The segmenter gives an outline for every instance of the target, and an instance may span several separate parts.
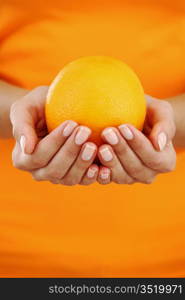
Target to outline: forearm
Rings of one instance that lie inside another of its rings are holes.
[[[11,138],[12,136],[12,129],[10,119],[9,117],[10,113],[10,108],[13,103],[21,97],[25,95],[27,92],[27,90],[11,85],[5,82],[0,80],[0,138]]]
[[[185,147],[185,94],[182,94],[169,99],[165,99],[172,105],[174,112],[175,121],[176,127],[176,134],[174,140],[174,145],[177,147]]]

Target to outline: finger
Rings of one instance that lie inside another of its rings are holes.
[[[129,124],[125,124],[118,127],[121,134],[125,139],[131,148],[146,166],[152,169],[158,171],[162,169],[165,164],[166,160],[169,160],[167,154],[166,156],[166,152],[164,151],[160,152],[155,150],[152,144],[148,138],[141,132]],[[169,148],[167,145],[167,149],[166,151],[170,151],[168,149]]]
[[[21,103],[16,102],[12,105],[10,115],[10,119],[12,124],[13,130],[13,134],[17,142],[19,142],[23,153],[30,154],[33,152],[36,145],[38,141],[38,139],[36,131],[35,126],[38,120],[38,110],[40,113],[38,107],[34,106],[32,102],[34,102],[34,97],[38,96],[38,100],[43,99],[43,106],[40,110],[42,109],[43,111],[44,103],[48,88],[43,86],[42,90],[40,87],[38,94],[38,89],[33,90],[30,94],[24,97],[24,101],[19,102]]]
[[[132,180],[125,170],[124,169],[119,160],[115,154],[112,148],[108,145],[102,145],[99,149],[98,155],[99,159],[103,166],[107,167],[107,168],[111,169],[111,177],[112,181],[113,181],[120,184],[126,184],[131,182]]]
[[[102,166],[101,165],[99,172],[97,182],[98,180],[99,184],[105,185],[110,183],[111,181],[111,170],[109,168]]]
[[[47,165],[49,162],[58,151],[64,144],[71,134],[72,134],[74,130],[78,125],[77,123],[71,120],[67,120],[64,122],[50,133],[38,143],[36,147],[34,152],[30,158],[30,164],[35,165],[37,164],[37,162],[41,165],[37,167],[41,167]]]
[[[78,156],[78,157],[70,169],[67,173],[62,179],[61,183],[67,185],[72,185],[79,184],[81,181],[88,167],[91,165],[95,158],[97,151],[97,146],[94,144],[89,142],[84,144]]]
[[[155,100],[151,99],[153,100],[148,102],[147,113],[147,122],[151,128],[151,131],[149,137],[156,150],[161,151],[165,148],[168,143],[172,140],[175,134],[175,126],[173,112],[171,105],[168,102],[160,100]]]
[[[11,113],[11,121],[13,128],[13,133],[14,137],[19,144],[20,144],[21,150],[23,153],[30,154],[33,152],[36,145],[39,139],[38,139],[35,128],[35,119],[33,115],[28,111],[27,107],[22,106],[22,107],[19,111],[17,107],[15,108],[17,109],[12,108]]]
[[[67,140],[65,143],[56,154],[46,167],[40,169],[35,171],[34,175],[38,178],[42,178],[42,180],[62,179],[66,174],[69,170],[74,162],[77,158],[79,153],[82,146],[87,140],[91,134],[91,130],[88,128],[84,126],[79,126],[74,130],[72,134]]]
[[[97,165],[94,164],[90,166],[83,177],[80,183],[80,185],[89,185],[95,182],[97,179],[99,169]]]
[[[67,139],[72,133],[77,126],[77,123],[73,121],[69,120],[64,122],[39,142],[36,146],[34,152],[30,155],[25,154],[21,152],[20,151],[19,143],[15,148],[19,147],[19,151],[14,152],[13,159],[15,162],[17,159],[17,167],[23,170],[28,170],[30,171],[35,169],[42,168],[48,164],[49,162],[65,142]]]
[[[102,133],[102,138],[112,146],[112,148],[117,156],[123,167],[129,175],[131,177],[135,180],[144,183],[148,183],[152,182],[154,177],[156,174],[156,172],[149,168],[144,165],[143,163],[130,147],[123,137],[121,135],[119,131],[115,128],[106,128]]]

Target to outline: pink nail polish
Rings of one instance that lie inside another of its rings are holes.
[[[70,136],[70,135],[74,129],[77,125],[77,123],[72,121],[68,121],[68,122],[65,127],[63,131],[63,135],[66,137]]]
[[[109,144],[110,143],[111,145],[115,145],[118,144],[119,141],[117,136],[113,129],[109,128],[107,130],[106,128],[103,132],[103,134]]]
[[[161,132],[158,137],[158,143],[160,151],[164,150],[165,147],[167,142],[167,137],[165,133],[163,132]]]
[[[75,138],[75,142],[77,145],[81,145],[87,140],[90,135],[91,132],[90,129],[84,126],[81,126],[78,131]]]
[[[25,149],[26,141],[25,136],[22,135],[20,139],[20,144],[21,150],[24,154],[25,153]]]
[[[87,161],[91,159],[92,158],[95,151],[95,146],[90,144],[86,144],[81,156],[83,160]]]
[[[100,175],[101,179],[103,179],[104,180],[109,178],[110,174],[110,170],[109,169],[105,169],[101,171]]]
[[[119,128],[123,136],[126,140],[131,140],[135,137],[134,136],[132,132],[128,126],[126,125],[120,125]]]
[[[109,160],[110,162],[113,158],[113,156],[110,150],[106,147],[102,149],[101,148],[100,152],[103,159],[108,162]]]
[[[95,176],[97,169],[95,168],[89,168],[87,174],[88,179],[89,178],[93,178]]]

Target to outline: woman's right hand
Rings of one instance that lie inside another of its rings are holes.
[[[19,169],[30,172],[35,180],[40,181],[49,181],[56,184],[71,185],[79,184],[86,185],[90,184],[96,181],[100,169],[93,162],[97,153],[97,148],[95,144],[87,141],[91,134],[91,130],[87,127],[83,126],[79,126],[76,122],[70,120],[63,123],[51,132],[48,135],[45,119],[45,113],[44,111],[46,95],[49,87],[41,86],[28,93],[28,94],[14,103],[11,108],[10,117],[13,128],[13,134],[16,140],[16,143],[14,148],[12,157],[14,166]]]

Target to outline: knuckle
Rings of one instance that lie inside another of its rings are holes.
[[[143,141],[141,139],[137,139],[137,141],[135,143],[135,151],[140,151],[141,152],[143,148]]]
[[[40,175],[42,174],[36,173],[32,173],[32,178],[36,181],[44,181],[45,179]]]
[[[147,178],[142,181],[141,182],[141,183],[146,184],[148,185],[153,183],[155,179],[155,177],[151,177],[153,178]]]
[[[49,169],[46,169],[46,172],[51,179],[52,177],[52,180],[60,179],[62,176],[60,170],[55,169],[51,168],[47,168]]]
[[[14,167],[21,170],[25,170],[29,169],[29,168],[25,160],[26,159],[20,158],[13,158],[12,161]]]
[[[36,157],[37,156],[32,156],[31,161],[31,165],[32,163],[33,168],[40,168],[44,165],[43,164],[40,158]]]
[[[77,163],[76,166],[78,170],[80,173],[84,173],[85,169],[86,171],[87,165],[89,162],[88,161],[86,162],[82,161],[84,162]]]
[[[27,155],[25,155],[19,158],[20,159],[16,159],[12,160],[15,162],[17,168],[24,170],[30,170],[39,169],[43,167],[43,163],[37,158],[33,157],[35,156]]]
[[[73,149],[71,148],[67,148],[65,152],[65,157],[67,157],[69,159],[73,159],[75,155],[75,153]]]
[[[118,144],[116,151],[118,156],[122,156],[126,154],[127,154],[128,150],[128,146],[124,140],[123,140],[119,146]]]
[[[61,146],[61,142],[60,131],[55,131],[51,132],[51,143],[55,144],[57,146]]]
[[[148,162],[148,164],[147,164],[149,168],[155,169],[156,170],[160,170],[162,168],[163,164],[163,160],[160,155],[156,157],[155,158],[155,159]]]
[[[167,164],[167,165],[163,167],[163,172],[168,173],[169,172],[173,172],[175,170],[176,164],[177,163],[170,163],[172,164]]]
[[[65,177],[67,178],[63,178],[61,182],[62,182],[63,185],[69,186],[73,186],[79,183],[75,181],[76,180],[71,178]]]
[[[56,180],[56,178],[52,178],[48,172],[47,168],[43,168],[45,167],[41,168],[38,170],[32,171],[32,177],[37,181],[43,181]]]
[[[162,162],[161,163],[161,168],[159,169],[162,173],[166,173],[174,171],[176,167],[176,154],[175,150],[172,149],[171,156],[169,153],[170,157],[168,156],[166,156],[164,157]]]
[[[136,181],[132,178],[130,176],[127,180],[127,184],[130,185],[134,184],[135,182]]]
[[[154,179],[153,178],[153,174],[150,174],[151,172],[150,173],[146,172],[146,169],[139,168],[135,170],[136,171],[131,174],[133,179],[134,179],[134,182],[138,182],[146,184],[148,184],[152,183]]]
[[[142,172],[142,167],[140,166],[136,166],[132,167],[130,171],[131,175],[134,179],[138,179],[140,176]]]
[[[116,177],[112,180],[116,183],[119,184],[126,184],[127,182],[127,178],[125,176],[121,176],[120,177]]]
[[[13,159],[12,161],[13,167],[14,167],[18,169],[22,169],[22,165],[20,161],[19,160]]]
[[[83,181],[79,183],[79,185],[86,186],[90,185],[91,184],[93,183],[87,181]]]

